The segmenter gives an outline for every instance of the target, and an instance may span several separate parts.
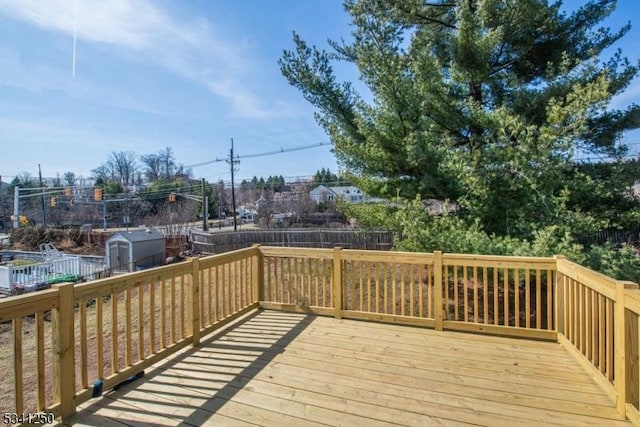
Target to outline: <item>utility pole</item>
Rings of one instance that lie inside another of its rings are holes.
[[[14,208],[13,213],[14,211],[13,220],[13,229],[15,230],[19,228],[19,194],[20,190],[19,186],[16,185],[14,188]]]
[[[41,166],[42,165],[38,164],[39,174],[39,180],[40,186],[42,189],[42,195],[41,199],[43,215],[43,224],[44,228],[47,228],[46,206],[45,199],[45,191],[42,179]]]
[[[232,203],[234,231],[237,231],[236,202],[235,201],[235,185],[234,180],[235,164],[239,164],[239,160],[235,159],[234,156],[233,142],[233,138],[231,138],[231,145],[230,156],[227,161],[230,165],[231,171],[231,185]]]
[[[102,203],[102,207],[103,225],[103,230],[106,231],[107,231],[107,219],[106,202],[103,197]]]
[[[222,227],[222,192],[224,191],[224,187],[223,183],[220,183],[220,186],[218,194],[218,219],[219,229],[223,228]]]
[[[208,197],[205,192],[205,180],[203,177],[201,183],[202,189],[202,204],[203,226],[203,231],[208,231]]]

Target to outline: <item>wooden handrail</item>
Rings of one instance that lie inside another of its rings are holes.
[[[76,285],[61,284],[44,291],[0,300],[0,321],[14,321],[14,330],[22,331],[22,317],[36,314],[40,325],[45,311],[52,310],[53,399],[45,400],[44,391],[38,391],[38,409],[52,411],[66,419],[92,393],[91,376],[86,373],[87,359],[96,357],[105,387],[110,387],[189,344],[198,346],[201,336],[260,306],[346,318],[371,320],[427,327],[558,340],[573,351],[576,356],[615,397],[620,415],[640,418],[638,328],[640,312],[640,294],[635,283],[617,281],[571,262],[564,258],[510,257],[433,253],[380,252],[343,249],[280,248],[256,245],[230,253],[191,259],[182,263]],[[138,339],[138,346],[127,344],[129,363],[102,374],[106,362],[103,351],[74,360],[75,336],[79,336],[82,352],[87,350],[87,315],[95,309],[96,339],[103,346],[118,347],[124,320],[126,340]],[[21,339],[16,337],[16,369],[22,370]],[[38,385],[44,387],[42,353],[38,351]],[[75,370],[81,373],[82,390],[75,390]],[[117,310],[131,306],[130,314],[118,320]],[[112,332],[110,342],[102,341],[103,331]],[[16,409],[25,410],[21,398],[16,397]],[[157,310],[161,311],[160,317],[147,318]],[[16,384],[22,381],[22,372],[16,374]],[[77,314],[74,309],[78,304],[82,307]]]

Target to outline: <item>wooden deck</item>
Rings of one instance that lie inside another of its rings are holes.
[[[200,348],[188,348],[147,370],[145,378],[85,403],[65,425],[138,426],[157,425],[278,426],[327,425],[365,426],[392,425],[428,426],[433,425],[489,425],[494,426],[535,425],[587,425],[602,426],[631,425],[617,419],[615,404],[567,351],[558,343],[523,340],[373,323],[270,311],[252,313],[220,334],[203,338]]]

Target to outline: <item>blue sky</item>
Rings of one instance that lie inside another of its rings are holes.
[[[313,109],[281,75],[277,63],[283,49],[292,47],[291,35],[294,30],[310,43],[325,47],[327,38],[349,37],[349,17],[343,10],[340,0],[259,0],[227,1],[111,0],[0,0],[0,174],[5,182],[26,171],[37,177],[39,163],[45,177],[72,171],[85,178],[114,151],[132,151],[139,155],[156,153],[171,146],[178,162],[187,166],[227,156],[232,136],[238,156],[328,142],[328,138],[314,120]],[[295,176],[310,175],[322,167],[338,168],[329,146],[240,161],[238,179],[274,175]],[[633,29],[619,46],[630,59],[638,60],[640,41],[640,1],[619,0],[619,6],[609,23],[614,29],[631,19]],[[226,163],[216,163],[193,168],[193,176],[211,181],[231,179]],[[640,80],[613,103],[622,107],[640,98]],[[565,1],[566,9],[571,10],[583,2]],[[74,26],[76,35],[75,78],[73,72]],[[636,131],[627,140],[636,141]],[[346,70],[347,79],[356,75]]]

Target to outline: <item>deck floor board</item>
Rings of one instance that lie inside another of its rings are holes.
[[[66,425],[109,425],[114,427],[150,425],[307,426],[339,425],[362,426],[452,426],[475,425],[506,426],[518,425],[613,426],[631,424],[617,419],[614,402],[581,367],[570,353],[557,343],[450,332],[438,332],[428,329],[269,311],[259,311],[251,314],[225,331],[202,338],[200,348],[185,348],[170,358],[156,364],[142,379],[84,403]]]

